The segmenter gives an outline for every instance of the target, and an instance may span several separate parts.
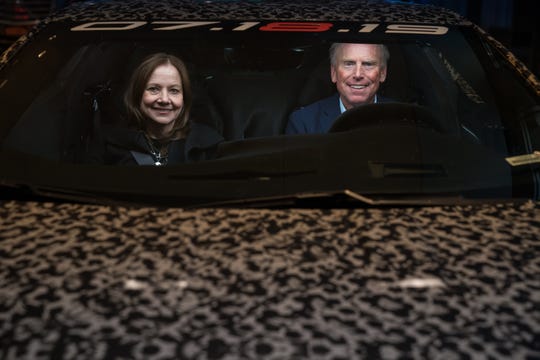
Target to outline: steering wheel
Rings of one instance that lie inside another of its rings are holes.
[[[396,103],[383,103],[362,105],[348,110],[339,116],[334,122],[329,132],[341,132],[363,127],[369,127],[389,125],[401,125],[422,127],[434,129],[438,132],[444,132],[444,127],[441,120],[439,119],[426,108],[418,105],[413,104],[394,102]]]

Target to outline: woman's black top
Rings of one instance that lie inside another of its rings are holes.
[[[172,165],[195,161],[199,161],[212,158],[218,144],[223,141],[223,137],[213,129],[203,124],[194,124],[187,138],[168,141],[153,140],[148,138],[143,131],[109,126],[102,127],[99,138],[95,140],[89,151],[88,162],[109,165]]]
[[[185,139],[180,139],[164,142],[162,141],[149,139],[144,132],[135,130],[113,127],[104,127],[100,137],[94,144],[90,152],[90,162],[108,165],[171,165],[185,162]]]

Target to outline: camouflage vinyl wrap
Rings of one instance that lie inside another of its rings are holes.
[[[421,358],[426,359],[531,359],[540,357],[540,261],[538,255],[540,247],[540,210],[537,204],[377,209],[331,210],[197,209],[193,210],[115,207],[67,204],[6,202],[0,206],[0,359],[66,358],[71,359],[373,359]]]

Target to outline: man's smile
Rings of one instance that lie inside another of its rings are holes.
[[[368,87],[370,85],[368,84],[363,85],[357,84],[348,84],[349,87],[355,90],[362,90]]]

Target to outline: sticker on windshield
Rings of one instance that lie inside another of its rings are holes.
[[[512,166],[518,166],[531,164],[536,163],[540,163],[540,151],[534,151],[533,153],[524,155],[509,157],[506,158],[506,161]]]
[[[127,31],[137,29],[143,29],[155,31],[183,31],[197,29],[200,31],[235,31],[292,32],[318,33],[323,32],[348,33],[374,33],[381,32],[389,34],[420,35],[443,35],[447,33],[449,28],[445,26],[427,25],[392,24],[364,23],[314,22],[271,22],[249,21],[155,21],[151,22],[141,21],[102,21],[98,22],[91,22],[85,23],[72,27],[70,31]]]

